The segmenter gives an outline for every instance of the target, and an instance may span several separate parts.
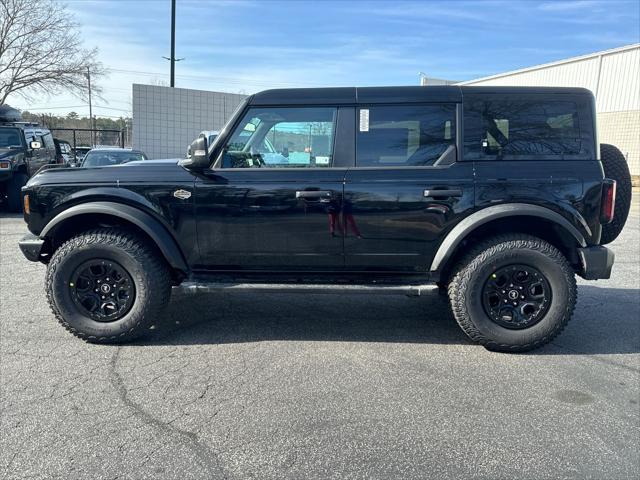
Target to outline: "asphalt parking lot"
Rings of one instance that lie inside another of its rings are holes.
[[[132,346],[99,346],[82,343],[58,326],[46,303],[43,291],[44,266],[25,261],[16,244],[26,230],[20,216],[0,214],[0,373],[1,377],[0,478],[262,478],[345,478],[640,479],[640,222],[637,197],[625,231],[613,245],[617,258],[613,280],[580,283],[578,307],[566,331],[550,345],[529,354],[512,355],[493,353],[466,341],[441,297],[336,296],[234,293],[175,298],[151,337]]]

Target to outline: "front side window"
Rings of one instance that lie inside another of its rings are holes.
[[[357,159],[356,163],[358,167],[392,167],[429,166],[434,164],[451,145],[455,145],[455,104],[442,104],[438,105],[374,106],[359,108],[359,126],[357,134]]]
[[[589,126],[581,118],[581,108],[577,101],[550,100],[546,98],[533,98],[525,99],[507,96],[496,98],[487,97],[465,99],[464,112],[464,128],[465,132],[464,151],[466,160],[495,159],[517,160],[522,159],[569,158],[587,155]]]
[[[329,167],[332,163],[336,109],[323,107],[302,107],[298,108],[250,108],[232,134],[222,152],[222,168],[230,168]]]

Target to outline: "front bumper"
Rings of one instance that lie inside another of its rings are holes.
[[[45,241],[37,236],[32,234],[28,234],[19,241],[19,246],[22,252],[27,259],[34,262],[41,261],[43,260],[41,256],[43,248]]]
[[[603,246],[598,245],[584,248],[578,248],[578,252],[582,266],[582,271],[578,273],[584,278],[588,280],[605,279],[610,278],[615,256],[613,251]]]

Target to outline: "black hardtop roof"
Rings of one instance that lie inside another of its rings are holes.
[[[464,94],[538,94],[593,95],[588,89],[568,87],[520,87],[506,86],[502,87],[484,86],[465,86],[449,85],[447,86],[407,86],[312,88],[278,89],[267,90],[257,93],[250,98],[249,103],[253,105],[269,105],[332,104],[336,105],[349,104],[395,103],[461,102]]]

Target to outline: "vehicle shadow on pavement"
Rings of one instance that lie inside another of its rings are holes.
[[[7,218],[23,218],[23,214],[21,213],[12,213],[2,209],[3,207],[0,206],[0,219]],[[26,228],[26,223],[25,225],[25,230]]]
[[[256,294],[235,292],[204,295],[177,295],[173,297],[165,316],[156,323],[156,329],[137,345],[161,345],[220,344],[271,341],[324,341],[453,344],[466,344],[470,343],[453,319],[445,296],[436,294],[418,298],[397,296],[347,295]],[[629,354],[640,353],[640,300],[638,290],[610,288],[580,285],[578,303],[573,317],[564,331],[550,344],[531,353],[540,355]]]
[[[578,300],[573,317],[566,328],[551,344],[531,353],[546,355],[561,355],[618,354],[635,354],[640,353],[640,290],[636,289],[612,288],[600,287],[592,285],[578,285]]]
[[[155,331],[138,344],[217,344],[288,340],[296,341],[392,342],[409,343],[462,344],[469,343],[451,315],[446,297],[437,294],[416,298],[401,296],[343,295],[257,294],[235,292],[204,295],[177,295],[173,297],[166,315],[157,323]]]

